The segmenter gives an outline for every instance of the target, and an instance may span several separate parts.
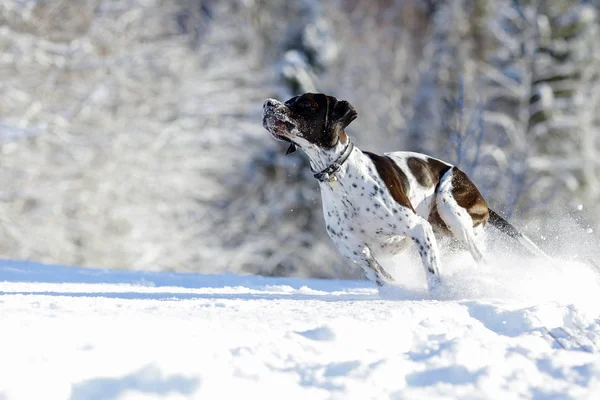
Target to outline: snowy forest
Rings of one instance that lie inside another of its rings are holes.
[[[325,232],[318,188],[302,152],[285,156],[286,145],[273,140],[261,125],[262,103],[268,96],[283,100],[302,92],[324,92],[353,103],[360,116],[347,130],[360,149],[378,152],[404,150],[421,151],[456,164],[473,178],[492,208],[510,219],[547,252],[563,250],[575,254],[600,243],[596,233],[600,226],[600,0],[333,0],[329,1],[231,0],[2,0],[0,8],[0,257],[83,266],[211,273],[227,272],[279,276],[357,278],[363,274],[340,257]]]

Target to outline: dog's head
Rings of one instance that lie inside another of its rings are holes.
[[[314,146],[321,150],[331,149],[337,145],[346,127],[357,117],[357,113],[353,106],[346,101],[339,101],[334,97],[323,94],[306,93],[299,96],[294,97],[283,103],[273,99],[267,99],[263,106],[263,125],[276,139],[286,141],[303,148],[310,146]],[[294,150],[293,145],[288,152]]]

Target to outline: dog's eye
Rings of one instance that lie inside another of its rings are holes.
[[[313,102],[307,99],[305,99],[295,104],[300,108],[306,110],[314,110],[315,106]]]

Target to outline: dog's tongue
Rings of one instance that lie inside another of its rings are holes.
[[[292,143],[289,147],[286,152],[286,156],[296,151],[296,145]]]

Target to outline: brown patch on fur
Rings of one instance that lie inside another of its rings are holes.
[[[436,186],[437,184],[445,173],[453,167],[439,160],[431,158],[428,158],[427,162],[428,164],[430,169],[436,178]]]
[[[426,161],[420,158],[415,157],[411,157],[407,159],[407,165],[413,175],[421,186],[428,187],[434,186],[435,184],[433,181],[429,167]]]
[[[409,157],[407,160],[407,165],[412,173],[415,177],[420,185],[424,187],[432,187],[437,186],[441,178],[441,177],[452,167],[438,160],[430,158],[426,160],[416,157]]]
[[[455,167],[453,168],[452,187],[453,185],[452,193],[458,204],[460,206],[466,209],[473,221],[473,226],[475,227],[481,224],[485,225],[489,217],[489,207],[476,187],[463,171]]]
[[[434,207],[430,213],[428,218],[428,222],[430,223],[435,234],[447,236],[452,236],[453,234],[447,225],[441,218],[438,212],[436,207]]]
[[[339,142],[343,144],[346,144],[348,141],[348,137],[345,131],[343,130],[342,130],[339,135]]]
[[[391,195],[397,203],[405,207],[410,208],[414,213],[415,211],[408,197],[409,186],[407,176],[396,164],[393,160],[385,156],[381,156],[368,152],[364,152],[371,160],[374,164],[379,175],[384,182]]]

